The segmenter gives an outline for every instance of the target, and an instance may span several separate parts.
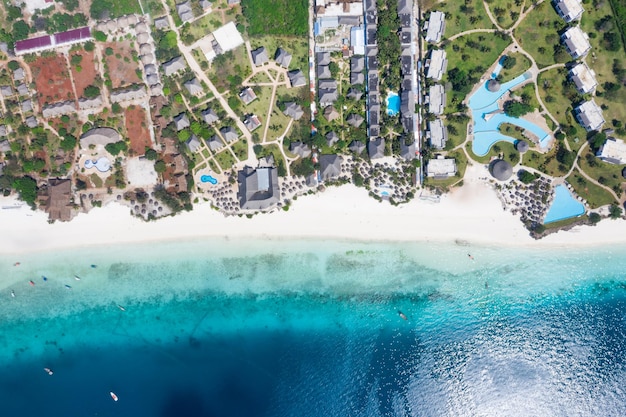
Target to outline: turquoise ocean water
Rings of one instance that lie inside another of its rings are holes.
[[[257,241],[218,239],[81,249],[0,257],[0,388],[1,416],[74,416],[490,416],[621,416],[626,408],[626,326],[626,248],[546,249],[479,247],[457,244],[263,240]],[[119,402],[111,401],[110,390],[118,394]],[[42,368],[49,367],[55,372],[51,377]]]

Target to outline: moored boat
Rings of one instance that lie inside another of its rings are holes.
[[[115,393],[111,392],[110,391],[111,398],[115,401],[117,402],[118,401],[118,397]]]

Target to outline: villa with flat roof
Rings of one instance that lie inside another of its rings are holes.
[[[592,100],[583,103],[577,107],[574,112],[577,119],[582,126],[588,131],[600,131],[601,128],[605,121],[603,117],[601,108]]]
[[[575,20],[579,20],[582,15],[584,11],[582,4],[582,0],[555,0],[554,3],[555,8],[558,14],[568,23]]]
[[[430,16],[425,28],[427,32],[425,38],[426,41],[432,43],[439,43],[442,37],[445,30],[445,13],[438,11],[432,11]]]
[[[432,147],[440,150],[444,148],[447,141],[448,135],[447,130],[441,119],[437,119],[428,122],[428,129],[427,136],[430,140],[430,143]]]
[[[445,91],[443,86],[439,84],[435,84],[429,88],[428,101],[429,108],[429,112],[435,115],[439,115],[443,114],[445,104],[446,100],[446,96]]]
[[[580,27],[576,26],[570,28],[564,32],[561,38],[568,52],[575,59],[581,58],[587,54],[591,49],[591,45],[588,36]]]
[[[457,169],[455,159],[451,158],[446,158],[441,155],[437,155],[437,159],[431,159],[427,162],[426,169],[426,174],[428,177],[441,178],[447,178],[455,175]]]
[[[608,163],[615,164],[626,164],[626,144],[623,140],[612,138],[608,138],[604,144],[600,149],[596,155],[598,157],[604,161]]]
[[[430,58],[426,62],[427,70],[426,77],[439,81],[441,80],[446,70],[447,66],[447,59],[445,50],[442,49],[432,50]]]
[[[595,72],[588,67],[583,61],[582,63],[579,63],[570,70],[569,74],[577,89],[581,94],[584,94],[593,92],[598,84],[595,76]]]

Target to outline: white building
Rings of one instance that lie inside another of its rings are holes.
[[[439,115],[443,114],[444,108],[446,101],[446,96],[445,91],[443,86],[439,84],[435,84],[429,88],[428,101],[429,108],[429,112],[435,115]]]
[[[598,84],[595,78],[595,72],[592,70],[584,63],[579,63],[570,70],[569,74],[572,80],[576,86],[578,91],[583,94],[589,93],[593,92]]]
[[[350,33],[350,44],[353,49],[354,55],[365,55],[365,29],[362,25],[357,27],[352,27]]]
[[[225,25],[219,28],[212,33],[216,41],[224,52],[234,49],[241,45],[243,45],[244,41],[241,35],[237,29],[235,23],[231,21]]]
[[[437,158],[429,160],[426,166],[426,174],[428,177],[443,178],[447,178],[455,175],[457,170],[455,159],[451,158],[446,158],[441,155],[437,155]]]
[[[430,58],[426,62],[427,70],[426,77],[439,81],[441,80],[446,70],[447,66],[447,59],[445,50],[442,49],[432,50]]]
[[[579,20],[582,15],[584,11],[582,4],[582,0],[554,0],[555,8],[558,14],[568,23],[574,20]]]
[[[592,100],[584,102],[575,109],[575,114],[577,119],[582,126],[588,131],[599,131],[605,122],[603,117],[601,108]]]
[[[435,43],[435,44],[440,42],[445,30],[445,13],[438,11],[433,11],[430,15],[428,22],[426,22],[426,30],[427,32],[425,38],[426,42]]]
[[[614,164],[626,164],[626,145],[623,140],[612,138],[608,138],[597,154],[599,158],[606,162]]]
[[[563,33],[562,37],[561,37],[567,50],[574,59],[577,59],[586,55],[591,49],[591,45],[588,36],[580,27],[576,26],[570,28]]]
[[[435,148],[440,150],[444,148],[448,138],[447,130],[441,119],[436,119],[433,121],[428,121],[428,131],[426,135],[430,142],[431,147]]]

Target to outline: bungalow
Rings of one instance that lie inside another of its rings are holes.
[[[266,50],[267,49],[263,46],[251,51],[251,54],[252,60],[255,66],[261,66],[269,62],[269,59]]]
[[[446,158],[441,155],[437,155],[436,159],[431,159],[427,162],[426,167],[426,174],[428,177],[441,178],[447,178],[455,175],[457,170],[455,159],[451,158]]]
[[[219,139],[217,135],[213,135],[212,137],[207,140],[207,144],[210,150],[214,152],[217,152],[224,148],[225,144]]]
[[[241,209],[248,210],[261,210],[270,208],[274,206],[279,202],[280,194],[280,188],[278,182],[278,175],[277,170],[274,166],[264,167],[259,167],[256,169],[246,166],[244,169],[238,172],[238,190],[237,194]]]
[[[191,95],[196,96],[201,96],[204,92],[204,90],[199,80],[195,77],[194,78],[184,83],[184,86]]]
[[[16,81],[20,81],[24,79],[25,77],[25,73],[23,69],[24,68],[19,68],[13,71],[13,80]]]
[[[428,122],[428,127],[427,138],[429,138],[431,146],[436,149],[443,149],[447,141],[448,135],[447,130],[441,119],[437,119]]]
[[[397,7],[397,11],[398,15],[405,14],[412,14],[413,2],[412,0],[399,0],[398,3]]]
[[[30,116],[25,119],[25,121],[26,125],[30,128],[34,128],[38,126],[38,123],[36,118],[34,117],[36,116]],[[46,117],[45,114],[44,117]]]
[[[184,69],[186,65],[185,64],[185,60],[182,56],[178,56],[166,62],[162,66],[165,76],[170,76]]]
[[[72,182],[68,179],[50,179],[47,186],[46,195],[43,199],[45,203],[45,210],[48,214],[51,221],[59,220],[60,221],[67,221],[71,220],[73,212],[73,205],[71,202],[72,197],[71,186]]]
[[[292,59],[292,55],[285,50],[279,47],[276,51],[275,56],[275,60],[278,65],[284,68],[288,68],[290,63]]]
[[[288,72],[288,76],[292,88],[304,86],[306,85],[306,79],[302,71],[298,69],[299,70],[293,70]]]
[[[220,120],[218,116],[213,110],[214,109],[208,108],[201,112],[201,116],[204,122],[210,125]]]
[[[180,131],[190,126],[190,122],[186,113],[181,113],[174,117],[174,121],[176,128],[177,131]]]
[[[93,98],[82,98],[78,100],[78,106],[80,110],[85,110],[97,108],[101,107],[103,105],[102,96],[98,96]]]
[[[442,49],[432,50],[430,58],[426,62],[427,72],[426,77],[439,81],[441,80],[444,73],[446,72],[447,64],[446,52]]]
[[[445,90],[443,86],[439,84],[435,84],[429,88],[428,100],[429,110],[430,113],[438,116],[443,114],[444,108],[446,101],[446,97]]]
[[[239,94],[240,99],[247,105],[248,104],[257,98],[256,94],[255,93],[251,87],[246,87],[248,88],[243,89]]]
[[[362,56],[355,56],[351,58],[350,63],[350,71],[353,72],[361,72],[364,70],[365,66],[365,58]]]
[[[294,119],[295,120],[299,120],[304,114],[303,108],[299,105],[294,102],[288,102],[290,103],[286,103],[286,107],[283,113],[288,116]]]
[[[570,70],[569,74],[577,89],[581,94],[584,94],[593,92],[598,84],[595,78],[595,72],[588,67],[584,62],[579,63]]]
[[[201,147],[201,143],[198,138],[195,134],[192,134],[186,142],[185,142],[187,147],[190,151],[190,152],[194,153]]]
[[[232,142],[238,139],[239,137],[238,133],[236,131],[233,127],[229,126],[225,127],[220,128],[220,133],[224,139],[228,142]]]
[[[436,44],[440,42],[443,35],[445,31],[445,13],[438,11],[432,11],[430,16],[425,28],[427,32],[425,38],[426,42],[432,43]]]
[[[579,26],[570,27],[570,28],[564,32],[561,38],[568,52],[575,60],[584,56],[591,50],[591,45],[588,36]]]
[[[146,96],[146,90],[142,87],[138,89],[128,89],[118,90],[111,93],[110,97],[111,103],[117,103],[127,101],[142,99]]]
[[[349,144],[349,148],[352,152],[356,154],[360,154],[364,151],[366,147],[364,143],[361,141],[354,140]]]
[[[608,138],[596,155],[605,162],[613,164],[620,164],[618,165],[626,164],[626,145],[623,140],[612,138]]]
[[[261,122],[257,116],[253,114],[246,116],[243,122],[247,129],[251,132],[252,132],[256,129],[261,126]]]
[[[20,96],[24,96],[29,95],[29,91],[27,86],[23,83],[21,83],[16,87],[17,91]]]
[[[337,119],[340,117],[339,113],[334,106],[330,105],[325,108],[323,112],[324,117],[329,121],[329,122]]]
[[[317,68],[317,78],[320,79],[324,79],[331,78],[332,74],[328,65],[318,65]]]
[[[306,158],[310,156],[311,154],[311,150],[309,146],[303,143],[298,141],[299,142],[292,142],[290,145],[289,151],[294,154],[299,156],[302,158]]]
[[[336,132],[333,131],[328,133],[325,135],[327,145],[330,147],[337,143],[340,139]]]
[[[350,77],[350,84],[353,85],[361,85],[365,82],[365,77],[363,73],[361,72],[351,72]]]
[[[336,88],[324,89],[320,88],[318,92],[319,96],[319,101],[322,106],[333,104],[338,98],[338,93]]]
[[[182,22],[185,22],[190,20],[194,17],[191,5],[191,1],[189,0],[182,3],[180,3],[176,4],[176,10]]]
[[[574,112],[577,119],[582,126],[588,131],[600,131],[601,128],[605,121],[603,117],[601,108],[592,100],[583,103],[575,108]]]
[[[368,152],[370,159],[379,159],[385,157],[385,140],[382,138],[378,138],[369,141],[368,146]]]
[[[364,122],[364,119],[361,115],[353,113],[347,117],[346,122],[356,128],[360,127],[363,122]]]
[[[156,29],[169,29],[169,23],[167,19],[167,17],[163,16],[165,17],[158,18],[154,20],[154,22]]]
[[[360,100],[362,96],[363,93],[357,88],[350,88],[346,96],[347,96],[347,98],[355,100]]]
[[[554,5],[557,12],[567,23],[580,19],[584,11],[582,4],[582,0],[555,0]]]
[[[400,147],[400,156],[406,160],[410,161],[416,158],[416,142],[412,142],[411,144],[405,144],[404,140],[401,140]]]
[[[6,137],[8,134],[8,129],[6,125],[0,125],[0,137]],[[8,149],[2,148],[0,148],[0,151],[6,152],[11,149],[10,148],[10,146]],[[3,144],[8,145],[8,140],[7,142],[6,140],[2,142]]]
[[[76,109],[73,101],[64,101],[66,102],[61,102],[47,106],[42,109],[42,114],[44,118],[48,118],[62,116],[62,115],[75,113]]]
[[[12,87],[8,85],[5,85],[0,87],[0,95],[1,93],[3,97],[9,97],[13,95],[14,93],[14,91]]]
[[[330,52],[317,52],[316,55],[316,59],[317,65],[329,65],[331,61]]]

